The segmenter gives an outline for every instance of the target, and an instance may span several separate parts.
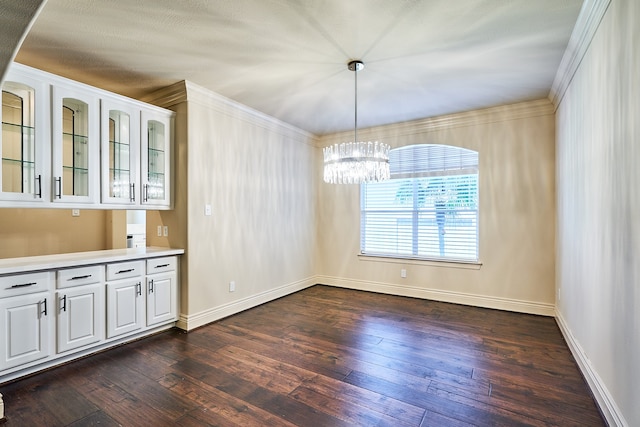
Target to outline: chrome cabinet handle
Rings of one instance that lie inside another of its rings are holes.
[[[55,198],[61,199],[62,191],[62,187],[61,180],[62,182],[62,177],[56,177],[55,179],[56,189],[54,189]]]
[[[35,197],[38,198],[42,198],[42,182],[41,175],[39,175],[35,178],[37,185],[37,190],[35,194]]]
[[[136,293],[141,296],[142,292],[141,291],[141,282],[138,282],[136,285],[137,292]]]
[[[90,274],[89,275],[77,276],[71,277],[73,278],[68,279],[69,281],[74,280],[79,280],[89,278],[93,275]]]
[[[63,302],[62,303],[60,310],[62,313],[62,311],[66,312],[66,303],[67,299],[66,295],[59,299]]]
[[[149,294],[150,294],[154,292],[154,280],[152,280],[154,279],[150,280],[149,285]]]
[[[124,270],[121,270],[116,273],[117,274],[127,273],[130,272],[134,271],[134,269],[128,269]]]
[[[130,186],[130,200],[131,202],[135,202],[135,183],[131,183]]]
[[[171,264],[161,264],[163,265],[158,265],[153,268],[160,268],[167,267]]]
[[[46,316],[47,314],[47,299],[45,298],[43,302],[38,304],[42,304],[44,307],[44,309],[39,313],[42,315]]]

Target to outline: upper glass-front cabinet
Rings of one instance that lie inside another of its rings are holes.
[[[56,202],[91,203],[97,201],[99,173],[99,99],[97,95],[70,87],[60,86],[53,86],[52,95],[52,153],[53,177],[52,200]]]
[[[171,122],[171,116],[149,111],[142,111],[142,118],[141,171],[142,185],[142,204],[168,206],[170,202],[170,178],[171,140],[170,136]]]
[[[139,169],[140,125],[140,110],[134,106],[107,99],[101,99],[102,155],[102,203],[135,204],[140,200]]]
[[[48,136],[47,127],[49,122],[40,104],[48,100],[45,86],[27,74],[10,71],[5,82],[2,86],[2,108],[0,115],[2,126],[2,131],[0,135],[1,170],[0,179],[0,200],[6,200],[43,202],[43,182],[44,168],[43,155],[48,152]]]

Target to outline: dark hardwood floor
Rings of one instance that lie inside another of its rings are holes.
[[[186,334],[175,329],[0,387],[5,401],[6,426],[122,425],[127,426],[356,426],[517,426],[521,425],[596,426],[605,425],[553,318],[548,318],[320,286],[316,286],[233,316]]]

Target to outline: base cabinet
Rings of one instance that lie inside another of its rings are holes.
[[[143,327],[143,320],[144,300],[142,297],[142,278],[137,278],[132,280],[126,280],[114,283],[107,283],[107,338],[112,338],[127,333],[139,330]]]
[[[69,265],[56,269],[47,260],[47,267],[34,266],[31,271],[18,274],[11,272],[0,274],[0,383],[49,367],[158,331],[172,327],[177,319],[177,255],[179,250],[161,251],[172,255],[146,258],[135,258],[131,261],[80,264],[76,255],[71,256],[75,265]]]
[[[143,288],[144,262],[141,261],[107,264],[107,339],[139,330],[143,328],[145,303],[143,295]]]
[[[177,320],[177,261],[176,257],[164,257],[147,260],[146,271],[147,271],[146,286],[147,293],[146,300],[146,325],[150,326],[169,321],[173,321]]]
[[[148,287],[147,300],[147,317],[146,322],[148,327],[163,322],[176,320],[176,299],[175,274],[167,274],[165,275],[158,275],[158,277],[148,278],[147,289]]]
[[[104,339],[104,319],[105,315],[104,302],[104,284],[100,283],[57,291],[58,310],[57,321],[57,349],[58,353],[64,352],[99,342]]]
[[[8,298],[0,300],[0,332],[2,336],[2,354],[0,360],[0,371],[46,358],[51,354],[50,339],[52,314],[51,309],[51,300],[49,292],[36,293]]]

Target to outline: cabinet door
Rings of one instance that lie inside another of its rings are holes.
[[[57,353],[63,352],[101,341],[104,337],[104,285],[96,284],[64,289],[57,292],[58,307],[57,326]]]
[[[139,180],[140,120],[140,110],[133,104],[109,98],[102,98],[101,103],[102,179],[102,203],[112,203],[132,205],[139,201],[140,187]]]
[[[0,332],[2,340],[0,363],[0,371],[47,357],[51,354],[49,341],[50,333],[50,311],[54,307],[48,307],[51,303],[48,293],[37,293],[8,298],[0,299]]]
[[[177,287],[176,274],[174,273],[151,275],[147,277],[147,326],[151,326],[159,323],[175,321],[177,318]]]
[[[99,133],[100,122],[99,109],[99,96],[88,88],[70,83],[60,83],[52,86],[52,150],[53,182],[52,195],[54,203],[90,204],[98,202],[100,154]]]
[[[172,119],[170,113],[162,113],[158,111],[143,110],[141,116],[142,139],[141,150],[141,156],[142,204],[146,205],[170,207],[171,203],[171,177],[172,133],[171,125]]]
[[[142,277],[129,279],[111,282],[107,284],[107,338],[111,338],[123,334],[141,329],[144,321],[144,298],[142,295]]]
[[[50,170],[44,159],[50,156],[50,135],[49,130],[50,122],[48,114],[49,96],[48,87],[42,79],[38,79],[35,72],[23,68],[18,64],[12,64],[2,87],[2,107],[0,114],[2,129],[0,136],[1,171],[0,176],[0,200],[41,203],[49,198],[49,178]]]

